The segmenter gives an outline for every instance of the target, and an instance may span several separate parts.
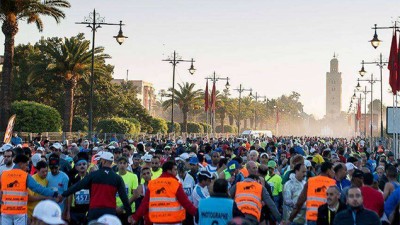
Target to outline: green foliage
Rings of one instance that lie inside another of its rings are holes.
[[[61,117],[58,111],[52,107],[42,104],[36,102],[22,101],[17,101],[12,103],[11,108],[11,114],[16,114],[16,119],[15,123],[14,130],[18,131],[33,132],[37,133],[40,132],[57,132],[61,131],[61,127],[62,123]]]
[[[129,134],[135,134],[136,129],[134,124],[125,119],[121,118],[113,117],[115,118],[104,119],[99,121],[96,127],[96,130],[100,133],[110,133]]]
[[[175,122],[174,123],[174,129],[175,133],[180,133],[181,131],[181,125],[179,123]],[[172,126],[171,128],[172,124],[171,121],[168,121],[167,123],[168,129],[168,133],[172,133]]]
[[[208,130],[210,133],[211,129],[211,125],[203,122],[198,123],[203,127],[203,131],[206,132]]]
[[[167,133],[168,127],[167,123],[164,119],[160,118],[152,118],[151,122],[152,132],[153,134],[158,133],[163,133],[163,134]]]
[[[140,123],[137,119],[133,118],[123,118],[134,124],[135,126],[135,133],[140,133],[141,129],[141,127]]]
[[[187,133],[204,133],[204,130],[202,125],[198,123],[192,122],[188,122],[187,125]],[[183,126],[183,123],[179,124],[182,126]]]
[[[222,131],[222,127],[223,126],[219,125],[217,127],[216,125],[216,129],[215,127],[217,133],[223,133],[221,132],[228,133],[237,133],[237,127],[235,126],[228,125],[224,125],[224,131]]]
[[[88,129],[88,120],[86,118],[79,116],[74,116],[72,126],[72,130],[73,132],[80,131],[87,131]]]

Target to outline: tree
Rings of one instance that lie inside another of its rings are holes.
[[[90,41],[86,40],[85,39],[82,33],[70,38],[50,38],[46,40],[41,40],[38,47],[43,55],[34,66],[32,73],[33,77],[38,79],[47,75],[54,76],[62,81],[65,92],[64,101],[64,105],[63,122],[64,120],[63,131],[71,132],[74,111],[74,98],[77,85],[80,80],[88,81],[91,73],[91,58]],[[95,62],[103,61],[111,56],[104,54],[104,47],[96,47],[94,50],[95,58]],[[96,63],[94,67],[96,74],[105,74],[106,72],[103,67],[95,66],[100,64]]]
[[[0,89],[0,129],[5,130],[10,113],[12,98],[11,94],[13,93],[12,87],[13,75],[12,71],[13,69],[14,47],[15,37],[18,31],[18,21],[25,20],[29,23],[35,23],[39,31],[42,32],[44,24],[41,16],[50,16],[54,18],[57,23],[59,23],[61,19],[65,17],[65,15],[61,8],[69,8],[71,4],[66,0],[48,0],[44,1],[40,0],[0,0],[0,19],[2,22],[2,31],[5,35],[4,46],[4,61]]]
[[[194,90],[195,85],[196,84],[187,82],[182,84],[178,84],[180,90],[175,89],[174,92],[174,100],[175,102],[181,110],[183,115],[183,127],[182,131],[185,132],[187,131],[188,113],[192,111],[196,106],[201,105],[202,101],[202,90],[200,89]],[[170,99],[163,102],[163,106],[165,110],[172,106],[172,93],[169,93],[165,96]],[[172,92],[172,89],[169,90]]]

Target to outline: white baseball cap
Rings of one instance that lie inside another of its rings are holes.
[[[183,140],[181,139],[180,138],[177,142],[177,144],[183,144]]]
[[[9,144],[5,144],[0,148],[0,152],[5,152],[5,151],[13,148],[13,145]]]
[[[114,157],[112,153],[108,152],[104,152],[100,155],[100,159],[103,159],[109,161],[114,161]]]
[[[56,149],[61,149],[62,147],[62,145],[61,144],[57,142],[58,143],[55,143],[51,146],[54,147]]]
[[[44,222],[51,225],[55,225],[66,224],[64,223],[66,222],[61,219],[61,210],[58,204],[53,201],[49,200],[43,200],[36,205],[33,211],[33,212],[32,216],[43,221]]]
[[[153,156],[150,154],[146,154],[140,158],[145,162],[151,162]]]
[[[38,162],[41,161],[41,154],[37,153],[36,153],[32,156],[31,160],[34,167],[36,167]]]
[[[346,166],[347,171],[355,169],[357,169],[357,167],[352,163],[349,162],[345,164]]]
[[[40,151],[44,152],[45,150],[46,149],[42,147],[38,147],[36,150],[36,151]]]
[[[89,221],[89,225],[122,225],[122,224],[118,217],[108,214],[106,214],[102,216],[96,221],[90,222]]]

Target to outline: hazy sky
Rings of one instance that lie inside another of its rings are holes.
[[[72,7],[66,10],[66,19],[57,25],[52,19],[46,17],[44,32],[39,33],[34,25],[27,25],[22,20],[16,43],[36,42],[41,36],[48,37],[56,36],[69,37],[83,31],[88,39],[92,38],[90,29],[74,23],[80,22],[95,8],[107,22],[116,23],[120,20],[127,24],[123,29],[125,35],[129,37],[120,47],[112,37],[117,34],[119,27],[103,26],[96,34],[96,46],[104,46],[112,58],[109,62],[115,66],[114,78],[125,78],[129,68],[129,79],[151,81],[157,90],[172,87],[172,68],[170,64],[161,61],[169,56],[175,50],[185,59],[195,58],[197,72],[192,76],[188,73],[189,63],[178,64],[176,82],[196,82],[198,88],[205,88],[205,77],[211,75],[215,70],[218,75],[231,78],[232,89],[242,84],[247,88],[252,88],[260,94],[272,98],[295,91],[300,93],[306,112],[321,117],[325,114],[325,78],[334,52],[338,53],[339,65],[343,80],[342,110],[347,111],[362,59],[372,61],[378,58],[380,52],[384,53],[384,59],[388,58],[392,31],[382,30],[378,32],[379,38],[384,41],[377,50],[373,49],[368,41],[372,38],[374,32],[370,28],[376,23],[381,26],[389,26],[399,15],[400,2],[393,0],[380,1],[364,0],[339,0],[335,1],[319,0],[283,0],[277,1],[265,0],[90,0],[70,0]],[[388,71],[385,66],[383,76],[384,104],[392,104],[392,98],[388,91]],[[378,66],[370,65],[364,69],[379,76]],[[374,86],[375,98],[380,98],[380,83]],[[222,89],[225,82],[218,83],[218,89]],[[0,35],[0,40],[4,42],[4,36]],[[2,44],[0,50],[5,51]],[[235,97],[237,92],[231,91]]]

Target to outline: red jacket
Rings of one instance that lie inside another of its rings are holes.
[[[183,189],[182,184],[180,184],[177,191],[176,196],[177,200],[188,213],[193,216],[197,213],[197,209],[190,201],[185,193]],[[149,208],[150,193],[151,192],[147,191],[138,209],[132,216],[135,221],[137,221],[145,215],[148,214]],[[170,173],[164,172],[163,172],[160,177],[160,178],[164,177],[171,177],[177,179],[176,177],[171,175]],[[180,223],[183,221],[175,221],[177,222],[172,222],[172,224],[176,223]]]
[[[384,210],[384,201],[383,194],[380,192],[371,187],[367,186],[362,186],[361,189],[362,194],[363,198],[363,204],[365,208],[373,211],[376,212],[379,217],[382,217]]]

